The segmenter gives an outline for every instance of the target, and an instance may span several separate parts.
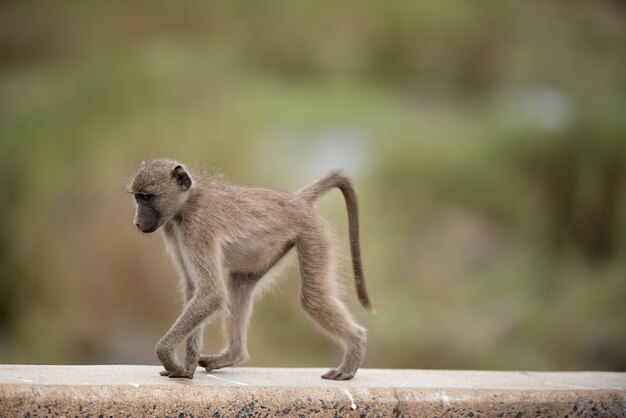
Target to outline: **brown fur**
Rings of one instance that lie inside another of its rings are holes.
[[[297,249],[302,282],[301,306],[318,325],[344,348],[344,358],[339,367],[324,374],[324,378],[342,380],[351,379],[362,362],[365,354],[366,330],[356,323],[335,291],[330,234],[326,221],[317,214],[312,205],[316,199],[334,187],[342,190],[348,210],[350,242],[357,294],[362,305],[369,310],[373,309],[366,290],[360,256],[357,202],[355,193],[348,178],[336,170],[295,193],[233,185],[216,176],[200,176],[191,178],[186,170],[176,161],[161,159],[143,163],[128,187],[138,201],[135,223],[141,229],[149,233],[163,226],[166,246],[184,281],[185,306],[178,319],[157,345],[156,354],[166,370],[161,375],[192,378],[198,363],[208,371],[233,365],[247,359],[246,334],[251,312],[255,286],[272,267],[293,248]],[[225,322],[228,344],[220,355],[200,356],[203,323],[220,309],[226,309]],[[175,348],[186,339],[187,352],[184,364],[176,358]],[[230,271],[226,286],[222,279],[222,267]]]

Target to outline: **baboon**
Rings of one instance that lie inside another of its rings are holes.
[[[331,256],[331,241],[327,222],[312,208],[316,199],[335,187],[341,190],[347,206],[351,255],[358,299],[367,310],[373,311],[364,281],[360,251],[358,217],[356,194],[349,179],[340,171],[333,171],[295,193],[232,185],[218,175],[191,175],[181,163],[167,159],[155,159],[142,164],[128,186],[136,201],[135,225],[141,232],[150,233],[162,227],[167,249],[181,276],[185,302],[183,311],[169,330],[156,346],[156,354],[165,369],[162,376],[192,378],[198,364],[208,371],[234,365],[247,359],[246,334],[251,312],[255,287],[267,272],[295,246],[297,252],[301,277],[301,306],[322,329],[342,346],[344,354],[341,364],[323,375],[325,379],[344,380],[351,379],[363,361],[366,341],[366,330],[355,321],[335,290]],[[217,355],[200,355],[203,322],[220,309],[226,309],[224,320],[227,342],[224,351]],[[175,348],[186,339],[186,358],[183,364],[177,359]],[[226,285],[221,277],[223,269],[229,271]]]

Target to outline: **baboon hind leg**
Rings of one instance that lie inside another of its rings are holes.
[[[338,297],[334,285],[333,269],[331,257],[329,233],[324,225],[317,230],[309,231],[298,239],[297,246],[302,283],[301,296],[301,306],[320,327],[343,347],[344,351],[343,361],[336,369],[332,369],[325,373],[321,378],[337,380],[348,380],[352,378],[363,361],[365,353],[366,333],[365,329],[355,322],[345,305]]]

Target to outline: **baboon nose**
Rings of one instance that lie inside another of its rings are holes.
[[[133,224],[138,228],[139,230],[140,228],[140,224],[137,222]]]

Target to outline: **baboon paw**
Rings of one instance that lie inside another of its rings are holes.
[[[340,369],[332,369],[328,371],[328,372],[321,376],[323,379],[334,380],[349,380],[353,378],[355,373],[356,372],[351,372],[343,371]]]
[[[170,374],[166,375],[170,378],[184,378],[193,379],[194,371],[189,372],[182,370],[174,370],[176,371],[167,372]]]
[[[169,376],[170,374],[170,372],[166,370],[161,371],[159,372],[160,376]]]
[[[181,373],[180,375],[176,374],[171,374],[167,377],[172,378],[182,378],[193,379],[193,374],[191,374]]]

